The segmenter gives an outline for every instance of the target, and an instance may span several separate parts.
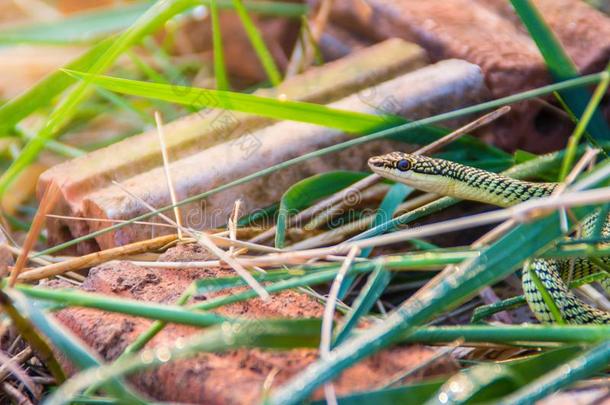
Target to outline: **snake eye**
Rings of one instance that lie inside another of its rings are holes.
[[[411,167],[411,165],[409,161],[405,159],[403,159],[397,162],[399,163],[396,164],[396,168],[401,171],[408,171]]]

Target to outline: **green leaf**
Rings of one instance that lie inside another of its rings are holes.
[[[466,342],[482,342],[518,345],[523,343],[527,346],[541,342],[576,343],[597,343],[607,339],[610,334],[610,325],[555,325],[523,324],[519,325],[497,326],[499,325],[485,326],[478,325],[427,327],[418,329],[413,332],[409,331],[400,336],[396,341],[402,343],[449,343],[461,338]]]
[[[564,181],[572,168],[576,153],[576,149],[585,130],[585,129],[593,117],[607,89],[610,82],[610,76],[606,76],[597,86],[592,97],[588,103],[571,136],[568,142],[566,153],[559,177],[560,182]]]
[[[87,82],[79,82],[62,100],[52,113],[36,138],[29,141],[20,154],[6,171],[0,177],[0,197],[4,195],[9,186],[19,173],[35,160],[40,152],[44,149],[46,140],[57,137],[62,128],[68,123],[75,113],[80,102],[86,97],[89,86]],[[141,40],[145,36],[153,32],[171,18],[187,9],[199,4],[198,0],[177,0],[171,1],[167,0],[156,3],[134,23],[131,27],[121,34],[103,54],[95,60],[89,69],[91,73],[96,74],[108,69],[120,55],[133,45]]]
[[[579,74],[575,66],[564,50],[561,45],[540,14],[530,0],[511,0],[512,5],[538,47],[546,63],[550,73],[556,81],[561,81],[576,78]],[[590,99],[590,93],[585,89],[569,89],[558,93],[574,115],[578,117],[582,116]],[[593,137],[599,140],[610,140],[610,130],[599,109],[595,111],[587,128]]]
[[[368,313],[374,304],[379,298],[391,280],[391,273],[379,265],[372,274],[370,274],[366,284],[361,290],[358,296],[354,302],[351,309],[345,317],[343,324],[337,335],[334,345],[339,345],[350,334],[352,330],[357,324],[360,318]],[[414,189],[400,183],[396,183],[388,191],[381,204],[370,227],[375,227],[392,219],[393,215],[397,208]],[[353,276],[348,276],[345,280],[339,296],[342,297],[353,281]],[[368,257],[372,251],[372,248],[365,248],[360,255],[362,257]]]
[[[220,27],[218,7],[217,6],[216,0],[210,0],[210,9],[213,44],[214,66],[215,81],[217,90],[229,90],[230,86],[227,75],[224,57],[224,53],[222,41],[222,33]]]
[[[80,339],[74,336],[72,332],[64,327],[37,307],[33,302],[27,299],[19,292],[9,292],[10,296],[15,302],[21,313],[29,319],[53,344],[71,363],[81,370],[101,366],[101,361],[85,347],[80,343]],[[110,394],[128,403],[141,404],[147,403],[142,399],[122,382],[115,379],[110,379],[103,385],[103,389]]]
[[[271,83],[275,86],[279,85],[282,79],[279,71],[270,53],[265,44],[261,34],[250,18],[241,0],[233,0],[233,4],[249,39],[267,75]]]
[[[610,340],[606,339],[589,350],[566,363],[564,361],[553,370],[536,379],[529,384],[505,398],[503,403],[509,405],[516,405],[526,403],[534,403],[548,395],[562,388],[567,387],[579,380],[591,376],[596,372],[607,368],[610,363]]]
[[[285,239],[286,225],[288,218],[321,198],[332,194],[346,187],[367,176],[365,173],[360,173],[344,171],[336,171],[316,175],[300,181],[291,186],[283,195],[280,202],[276,227],[275,246],[278,248],[283,248]]]
[[[567,360],[578,354],[581,348],[569,347],[530,357],[522,360],[507,362],[502,364],[490,363],[481,364],[459,373],[447,380],[433,398],[426,402],[427,405],[479,403],[488,401],[495,402],[506,395],[525,385],[540,375],[545,373],[562,364]]]
[[[437,380],[433,381],[428,381],[416,384],[406,385],[403,386],[372,391],[360,392],[337,398],[340,405],[367,405],[369,404],[382,405],[408,404],[413,405],[422,404],[436,392],[443,382],[443,380]],[[327,405],[326,400],[321,400],[310,403],[313,405]]]
[[[55,21],[44,23],[39,22],[29,25],[0,31],[0,44],[22,44],[26,43],[43,44],[57,44],[61,45],[90,42],[94,40],[129,27],[142,14],[150,7],[151,3],[147,1],[110,8],[102,8],[97,10],[80,13]]]
[[[72,71],[65,72],[88,83],[95,84],[108,90],[131,95],[157,99],[198,108],[218,108],[254,114],[270,118],[292,120],[336,128],[354,133],[368,132],[383,126],[388,126],[388,122],[399,122],[401,119],[334,109],[323,105],[264,97],[256,95],[183,86],[144,82]]]
[[[167,305],[151,302],[144,302],[136,300],[112,297],[69,289],[48,289],[18,284],[17,289],[29,297],[41,300],[52,301],[65,305],[69,305],[92,308],[146,318],[195,326],[204,327],[228,321],[230,320],[217,314],[196,312],[174,305]]]
[[[42,107],[49,105],[55,97],[71,85],[75,83],[75,79],[67,75],[61,71],[57,71],[44,78],[35,85],[22,94],[12,99],[6,103],[0,106],[0,136],[7,136],[12,129],[18,123],[33,112]],[[107,51],[114,41],[114,38],[109,38],[94,46],[84,54],[65,66],[67,69],[84,70],[88,69]]]

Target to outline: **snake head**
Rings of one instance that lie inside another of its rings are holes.
[[[423,191],[439,193],[447,191],[451,186],[452,182],[443,174],[447,173],[446,167],[451,163],[440,159],[433,159],[429,157],[401,152],[393,152],[384,155],[372,157],[368,160],[368,164],[372,171],[385,178],[400,182]]]
[[[397,175],[404,177],[406,172],[411,171],[419,163],[416,155],[400,152],[393,152],[388,154],[379,156],[372,157],[368,160],[368,164],[372,171],[386,177],[390,175]]]

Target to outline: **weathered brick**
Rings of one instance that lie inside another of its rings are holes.
[[[360,50],[344,58],[310,70],[305,73],[286,80],[278,88],[262,90],[256,94],[272,97],[283,94],[289,99],[326,103],[405,72],[421,67],[426,63],[426,58],[421,48],[398,39],[393,39],[369,48]],[[82,201],[91,194],[109,185],[112,180],[122,181],[158,167],[162,164],[157,134],[154,129],[86,155],[55,166],[41,175],[38,185],[38,196],[42,195],[51,182],[57,183],[61,190],[61,198],[56,209],[56,213],[82,217],[83,211]],[[178,160],[210,147],[220,142],[239,138],[258,128],[268,125],[273,121],[264,118],[238,113],[213,110],[201,111],[167,124],[165,128],[167,147],[171,160]],[[68,221],[51,219],[47,221],[50,243],[55,244],[89,232],[89,224],[82,221]],[[94,244],[80,244],[83,252],[95,250]],[[239,129],[230,130],[235,122],[239,122]]]
[[[332,18],[334,23],[378,40],[390,37],[400,37],[419,44],[427,50],[432,59],[461,58],[476,64],[482,68],[489,88],[496,98],[537,87],[551,82],[545,64],[536,46],[507,0],[375,0],[361,1],[339,0],[334,3]],[[580,0],[537,0],[533,2],[543,16],[581,72],[587,73],[602,70],[610,57],[610,19]],[[506,149],[522,148],[534,152],[544,152],[562,147],[573,126],[567,117],[557,114],[539,102],[532,101],[515,104],[512,114],[497,121],[494,136],[488,139]],[[605,101],[607,114],[609,107]]]

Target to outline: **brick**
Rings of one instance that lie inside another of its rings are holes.
[[[415,42],[427,50],[432,60],[451,58],[460,58],[479,65],[485,74],[486,81],[494,97],[502,97],[549,83],[550,79],[544,62],[535,44],[506,0],[429,0],[425,1],[409,0],[372,0],[365,2],[359,1],[339,0],[334,3],[332,21],[336,24],[378,40],[390,37],[399,37]],[[581,72],[586,73],[602,70],[610,57],[610,19],[606,16],[579,0],[535,0],[534,3]],[[495,127],[495,135],[488,139],[506,149],[512,150],[520,148],[535,152],[545,152],[562,147],[573,126],[566,117],[556,114],[536,101],[516,104],[512,115],[502,118]]]
[[[279,386],[318,358],[317,350],[304,348],[278,351],[251,349],[232,350],[225,353],[202,353],[185,360],[174,361],[132,376],[129,381],[146,396],[155,400],[213,404],[247,404],[260,402],[264,382],[275,368],[278,372],[273,381],[273,386]],[[188,268],[181,269],[141,268],[122,261],[113,261],[97,267],[90,272],[82,288],[112,297],[134,299],[151,302],[172,303],[196,279],[234,276],[233,270],[214,268],[205,270]],[[70,308],[59,311],[56,316],[59,320],[105,360],[110,361],[116,359],[127,345],[150,326],[151,321],[87,308]],[[423,363],[435,354],[435,349],[418,345],[403,345],[387,349],[345,371],[333,384],[339,395],[371,389],[384,383],[400,372]],[[225,306],[213,311],[225,316],[255,319],[321,317],[324,308],[313,297],[290,290],[273,295],[269,303],[254,299]],[[147,348],[173,344],[179,339],[187,339],[202,330],[192,327],[170,324],[148,344]],[[179,245],[158,258],[164,261],[205,260],[210,257],[196,245]],[[408,380],[416,380],[426,376],[454,372],[458,369],[453,361],[445,358],[429,365]],[[222,294],[234,294],[245,289],[241,288],[202,295],[198,299],[209,299]],[[321,398],[323,393],[319,390],[314,397]],[[52,285],[62,286],[55,280]]]
[[[340,131],[308,124],[284,121],[247,134],[242,138],[213,146],[193,155],[173,162],[170,167],[178,200],[200,193],[298,156],[347,140],[351,137]],[[330,104],[334,108],[371,114],[392,113],[415,119],[430,116],[480,102],[488,95],[479,67],[463,61],[447,60],[406,74]],[[196,229],[215,227],[225,224],[236,199],[241,198],[243,213],[251,212],[277,202],[285,190],[297,181],[315,174],[332,170],[368,170],[366,164],[368,157],[400,148],[407,148],[406,144],[400,144],[376,141],[308,161],[224,191],[201,202],[181,207],[183,224]],[[149,211],[115,184],[89,194],[83,201],[83,215],[87,217],[118,219],[129,219]],[[156,168],[125,180],[121,185],[154,207],[169,205],[170,200],[162,168]],[[97,242],[102,249],[150,237],[153,230],[147,225],[131,225],[98,237]],[[91,231],[108,226],[102,222],[91,222]]]
[[[272,97],[283,93],[289,99],[326,103],[405,72],[413,70],[426,64],[426,58],[421,48],[398,39],[392,39],[357,52],[344,58],[310,70],[305,73],[286,80],[276,89],[264,89],[256,93]],[[83,216],[83,199],[96,191],[105,187],[113,180],[123,181],[158,167],[162,164],[157,135],[154,129],[86,155],[55,166],[41,175],[37,189],[38,196],[42,195],[51,182],[57,183],[61,190],[61,198],[56,209],[56,213],[75,216]],[[195,113],[167,124],[165,128],[168,151],[172,161],[184,158],[226,140],[240,137],[273,122],[264,118],[238,113],[230,113],[233,122],[240,121],[239,130],[231,131],[224,111],[206,110],[205,112]],[[88,224],[81,221],[67,221],[51,219],[47,221],[50,244],[56,244],[89,232]],[[95,251],[95,246],[90,243],[81,245],[82,252]]]

